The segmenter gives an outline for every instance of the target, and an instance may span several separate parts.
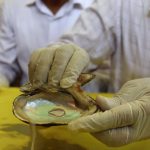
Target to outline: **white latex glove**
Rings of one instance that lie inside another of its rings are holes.
[[[8,80],[4,75],[0,74],[0,87],[9,87],[9,81]]]
[[[115,96],[111,99],[110,99],[103,97],[98,97],[96,101],[97,101],[97,103],[101,108],[104,112],[99,112],[90,116],[84,117],[81,118],[71,122],[68,127],[72,130],[79,131],[85,131],[89,132],[99,140],[109,146],[120,146],[136,141],[144,139],[150,138],[150,78],[143,78],[145,79],[140,79],[134,80],[127,82]]]
[[[47,48],[40,49],[34,52],[33,53],[30,59],[29,66],[29,80],[33,87],[39,87],[45,83],[47,83],[51,87],[55,87],[59,86],[63,88],[67,88],[72,86],[76,81],[79,76],[83,70],[87,65],[89,61],[89,57],[85,50],[82,49],[75,45],[71,44],[57,44],[51,46]]]

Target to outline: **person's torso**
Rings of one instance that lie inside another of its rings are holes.
[[[122,0],[120,4],[121,4],[120,10],[120,16],[117,17],[120,18],[116,21],[115,28],[116,44],[115,46],[116,50],[112,58],[112,72],[111,85],[110,90],[113,91],[117,91],[123,84],[129,80],[139,78],[146,77],[150,77],[150,23],[150,0],[128,0],[124,1]]]
[[[18,0],[16,0],[17,4],[14,4],[15,8],[12,9],[12,13],[13,21],[12,25],[14,34],[15,34],[16,46],[18,63],[22,69],[22,83],[23,83],[27,80],[28,72],[28,63],[31,53],[35,50],[39,48],[48,46],[49,43],[54,42],[65,32],[70,28],[71,28],[78,18],[80,14],[83,9],[82,7],[78,5],[74,6],[71,2],[67,3],[54,15],[48,9],[44,4],[40,5],[39,2],[37,6],[36,6],[32,4],[28,5],[24,1],[23,3]],[[93,1],[94,0],[88,0],[86,3],[86,7],[90,5]]]

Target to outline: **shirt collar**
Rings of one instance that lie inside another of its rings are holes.
[[[69,1],[73,1],[71,2],[75,5],[78,5],[82,7],[82,8],[86,8],[88,4],[88,1],[90,2],[95,0],[71,0]],[[26,4],[28,5],[32,5],[36,3],[36,0],[27,0]]]
[[[88,8],[86,7],[90,5],[88,4],[90,4],[95,0],[69,0],[67,4],[66,2],[66,5],[69,5],[66,11],[62,11],[55,15],[56,17],[60,17],[67,13],[71,10],[72,10],[73,7],[78,6],[76,7],[81,7],[81,9],[83,9]],[[29,6],[37,6],[40,11],[51,16],[53,16],[52,12],[46,8],[45,9],[45,5],[41,2],[43,0],[27,0],[26,5]]]

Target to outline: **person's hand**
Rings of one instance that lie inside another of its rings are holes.
[[[97,101],[97,103],[104,112],[99,112],[90,116],[84,117],[81,118],[71,122],[69,125],[69,129],[76,131],[84,131],[89,132],[99,140],[109,146],[120,146],[136,141],[144,139],[150,138],[150,78],[143,78],[145,79],[140,79],[134,80],[127,82],[115,96],[111,99],[110,99],[103,97],[98,97],[96,101]]]
[[[0,87],[9,87],[9,81],[8,80],[4,75],[0,74]]]
[[[87,53],[82,49],[75,45],[71,44],[57,44],[51,46],[47,48],[40,49],[35,51],[32,55],[29,62],[29,78],[30,82],[34,88],[38,88],[44,84],[48,84],[49,87],[56,87],[67,88],[72,86],[77,80],[77,79],[83,70],[87,65],[89,61],[89,57]]]

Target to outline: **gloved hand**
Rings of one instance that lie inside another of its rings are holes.
[[[59,86],[63,88],[67,88],[72,86],[77,80],[77,79],[81,73],[88,63],[89,61],[89,57],[87,53],[82,49],[75,45],[71,44],[61,44],[63,43],[59,44],[53,45],[47,48],[40,49],[34,52],[33,53],[30,59],[29,64],[29,78],[30,82],[34,88],[37,88],[46,83],[48,83],[49,87],[57,87]]]
[[[0,74],[0,87],[9,87],[9,81],[8,80],[4,75]]]
[[[79,131],[85,131],[89,132],[99,140],[109,146],[120,146],[136,141],[144,139],[150,138],[150,78],[145,78],[143,79],[139,79],[130,81],[125,84],[121,89],[114,97],[110,99],[103,97],[97,97],[97,103],[104,112],[99,112],[90,116],[84,117],[81,118],[71,122],[68,127],[72,130]]]

